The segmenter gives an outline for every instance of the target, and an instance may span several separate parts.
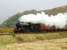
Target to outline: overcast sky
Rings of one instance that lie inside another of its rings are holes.
[[[0,0],[0,23],[9,17],[17,13],[18,12],[24,11],[24,10],[37,9],[42,9],[42,8],[46,9],[55,7],[63,5],[66,5],[67,4],[67,0]]]

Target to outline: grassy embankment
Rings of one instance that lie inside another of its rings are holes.
[[[5,29],[1,28],[0,29],[0,44],[7,44],[17,42],[29,42],[41,40],[47,40],[54,39],[63,38],[67,37],[67,32],[50,32],[38,33],[24,33],[20,34],[20,33],[17,34],[13,32],[13,29],[9,28],[3,28]]]
[[[67,32],[52,32],[51,34],[49,31],[48,33],[25,33],[25,34],[15,34],[15,33],[13,33],[11,30],[13,29],[9,29],[7,28],[7,29],[0,29],[0,30],[2,30],[2,31],[0,31],[1,33],[0,33],[0,50],[2,49],[2,50],[16,50],[16,47],[19,47],[22,50],[23,48],[24,50],[37,50],[40,46],[42,49],[39,50],[44,50],[45,48],[46,50],[50,50],[51,46],[53,46],[52,44],[53,42],[59,41],[59,43],[58,44],[56,43],[54,44],[54,48],[53,48],[54,50],[60,50],[60,49],[55,48],[55,45],[58,45],[59,44],[59,45],[62,44],[62,46],[63,46],[64,43],[62,43],[62,40],[60,40],[60,39],[63,39],[63,41],[65,41],[65,43],[67,43]],[[62,49],[64,48],[65,50],[67,47],[65,46],[65,47],[62,47]],[[37,41],[42,41],[41,43]],[[21,47],[18,46],[18,45],[21,45]],[[25,46],[25,49],[24,49],[24,46]],[[15,44],[16,42],[17,44]],[[30,46],[28,47],[28,45]],[[49,46],[49,47],[46,46]],[[49,49],[46,49],[49,48]],[[7,30],[5,31],[5,30]],[[57,40],[57,39],[59,39]],[[43,41],[45,41],[43,42]],[[27,43],[25,44],[25,43]],[[28,43],[30,43],[28,44]],[[47,45],[47,44],[49,44]],[[11,46],[9,47],[9,46]],[[12,46],[14,46],[12,47]],[[38,47],[36,48],[36,47]],[[8,31],[7,31],[8,30]],[[3,31],[3,32],[2,32]],[[56,39],[56,40],[55,39]],[[65,39],[65,40],[64,39]],[[14,44],[14,45],[13,45]],[[17,44],[18,44],[18,45]],[[8,46],[8,47],[7,46]],[[56,46],[57,47],[57,46]],[[46,48],[47,47],[47,48]],[[3,48],[4,48],[4,49]],[[55,49],[54,48],[55,48]],[[51,50],[52,50],[52,49]]]

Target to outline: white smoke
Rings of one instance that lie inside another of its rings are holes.
[[[19,20],[21,22],[27,22],[36,23],[40,23],[51,26],[55,25],[56,27],[63,28],[67,23],[67,13],[61,14],[63,13],[60,13],[54,16],[52,15],[50,16],[46,14],[43,12],[39,13],[35,14],[37,15],[31,14],[25,15],[20,17]]]

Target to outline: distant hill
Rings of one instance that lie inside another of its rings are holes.
[[[67,5],[66,5],[64,6],[63,6],[51,9],[47,10],[46,14],[51,15],[55,15],[59,13],[63,13],[67,12]]]
[[[63,6],[51,9],[45,10],[39,10],[41,11],[33,10],[28,10],[21,13],[18,13],[9,18],[5,21],[3,22],[1,26],[12,27],[14,26],[20,16],[21,17],[23,15],[31,14],[35,14],[39,13],[44,12],[49,15],[55,15],[59,13],[63,13],[67,12],[67,5],[65,6]]]

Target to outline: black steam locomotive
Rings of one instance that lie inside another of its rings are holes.
[[[40,31],[39,28],[40,24],[35,24],[27,22],[29,23],[19,22],[17,23],[16,24],[16,28],[15,26],[14,32],[39,32]]]

